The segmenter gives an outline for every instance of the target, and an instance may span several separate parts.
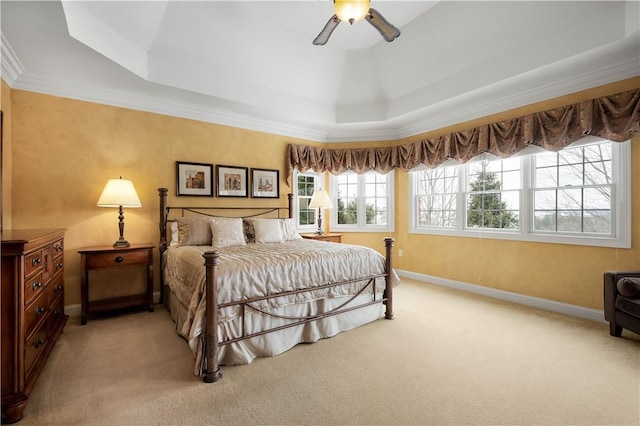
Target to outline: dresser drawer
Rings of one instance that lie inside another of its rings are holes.
[[[46,289],[47,295],[47,299],[50,306],[60,294],[61,296],[64,290],[63,283],[63,277],[61,273],[53,279],[51,283]]]
[[[46,314],[47,314],[49,305],[48,300],[48,288],[47,291],[42,292],[33,302],[26,307],[24,312],[25,318],[25,337],[29,336],[35,327]]]
[[[137,250],[137,251],[114,253],[93,254],[86,257],[86,269],[105,268],[123,266],[129,265],[148,264],[148,250]]]
[[[62,239],[60,239],[52,243],[54,258],[56,258],[61,257],[64,251],[64,244]]]
[[[25,345],[25,355],[24,359],[25,363],[25,377],[29,374],[32,367],[34,363],[47,344],[48,339],[47,338],[48,327],[45,326],[40,328],[27,342]]]
[[[64,264],[62,256],[57,258],[54,258],[52,267],[53,271],[53,274],[57,274],[64,269]]]
[[[64,313],[64,298],[61,293],[53,302],[50,307],[50,311],[48,320],[48,332],[47,336],[50,337],[55,332],[58,325],[65,318]]]
[[[40,270],[43,264],[43,253],[42,249],[26,254],[25,257],[25,277],[28,277],[34,273]]]
[[[24,285],[24,306],[28,305],[34,298],[42,292],[46,283],[43,282],[42,272],[39,273],[25,280]]]

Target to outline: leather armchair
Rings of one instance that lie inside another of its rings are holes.
[[[626,295],[620,294],[620,287],[619,283],[620,279],[627,277],[640,279],[640,271],[608,271],[604,273],[604,313],[605,319],[610,323],[610,335],[620,337],[623,327],[640,335],[640,294],[638,295],[625,291]]]

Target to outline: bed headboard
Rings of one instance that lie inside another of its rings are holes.
[[[166,250],[168,237],[167,230],[168,223],[175,220],[179,217],[199,215],[214,217],[239,217],[243,218],[252,217],[264,217],[293,218],[293,194],[288,194],[288,206],[284,207],[233,207],[207,206],[203,207],[181,206],[169,206],[167,203],[168,188],[158,188],[159,198],[159,219],[160,243],[159,247],[161,255]]]

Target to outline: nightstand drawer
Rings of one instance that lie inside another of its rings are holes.
[[[130,252],[122,251],[115,253],[110,253],[92,254],[86,257],[86,268],[90,269],[116,267],[131,265],[147,264],[149,260],[148,250],[139,250]]]

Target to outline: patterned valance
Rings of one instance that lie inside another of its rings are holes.
[[[618,142],[625,141],[640,133],[640,88],[629,91],[584,101],[562,107],[535,113],[474,128],[395,146],[374,148],[331,149],[291,144],[288,148],[287,159],[287,177],[291,177],[294,170],[305,171],[311,169],[317,172],[327,171],[336,175],[349,171],[361,174],[373,170],[384,174],[396,168],[407,171],[421,164],[433,169],[451,158],[463,163],[478,155],[486,152],[502,158],[509,157],[531,144],[551,151],[559,151],[573,142],[589,135]]]

